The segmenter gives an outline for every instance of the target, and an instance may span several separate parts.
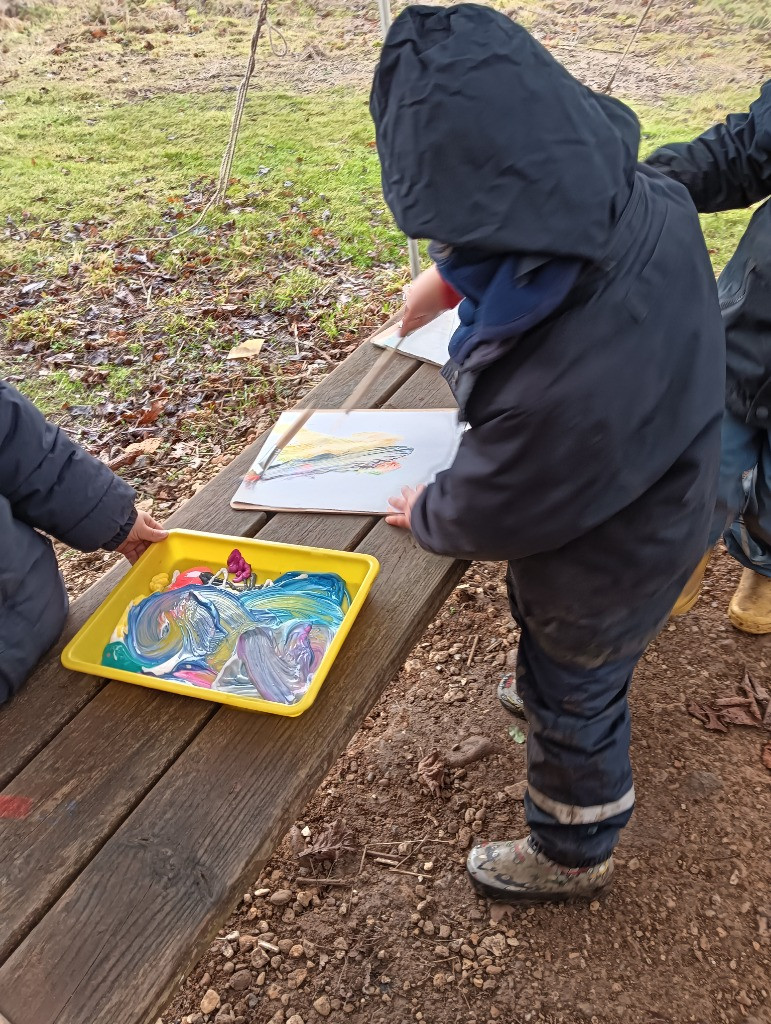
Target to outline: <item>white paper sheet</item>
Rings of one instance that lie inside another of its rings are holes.
[[[404,339],[399,346],[399,351],[404,354],[438,366],[443,366],[449,358],[448,348],[451,337],[460,323],[457,307],[441,314],[431,322],[413,332]],[[398,339],[396,329],[375,339],[374,344],[380,347],[394,347]]]
[[[431,482],[437,473],[450,465],[455,456],[463,428],[458,422],[457,410],[381,410],[317,411],[290,443],[277,457],[260,480],[251,481],[248,473],[232,500],[232,505],[280,510],[384,514],[388,511],[388,498],[399,494],[402,487]],[[291,411],[282,414],[264,445],[271,446],[291,424],[298,413]]]

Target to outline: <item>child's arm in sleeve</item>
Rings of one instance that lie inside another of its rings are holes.
[[[437,554],[472,560],[499,560],[516,559],[558,548],[591,528],[604,518],[597,500],[599,484],[587,474],[560,472],[560,467],[580,466],[581,449],[573,443],[568,428],[556,423],[552,430],[541,420],[535,421],[509,410],[465,432],[453,465],[441,474],[413,502],[409,525],[420,546]],[[543,457],[551,449],[554,458]]]
[[[708,212],[745,208],[771,195],[771,80],[763,86],[760,96],[750,107],[747,113],[729,115],[724,122],[716,125],[691,142],[666,145],[657,150],[645,162],[687,187],[698,210]]]
[[[113,551],[126,540],[136,519],[134,504],[135,492],[105,465],[76,444],[62,431],[44,418],[34,405],[8,384],[0,381],[0,493],[10,504],[15,518],[47,533],[69,546],[87,551],[103,548]]]

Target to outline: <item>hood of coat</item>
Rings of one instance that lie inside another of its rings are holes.
[[[453,7],[409,6],[394,22],[388,34],[369,98],[382,168],[383,193],[400,229],[412,238],[428,238],[452,247],[481,249],[487,252],[573,257],[591,261],[601,260],[615,225],[627,203],[633,183],[639,144],[639,124],[633,112],[617,101],[592,91],[573,78],[525,29],[499,12],[472,3]]]

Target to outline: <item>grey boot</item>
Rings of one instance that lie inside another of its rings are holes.
[[[614,869],[612,857],[596,866],[581,868],[570,868],[559,865],[536,850],[529,836],[521,840],[489,843],[474,847],[468,855],[467,870],[475,889],[495,901],[520,902],[563,901],[574,899],[591,900],[608,888],[612,880]]]

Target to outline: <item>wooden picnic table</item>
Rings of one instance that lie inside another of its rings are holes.
[[[142,1024],[155,1021],[184,975],[199,957],[333,765],[465,570],[465,564],[421,551],[407,532],[389,527],[378,517],[236,511],[228,503],[259,448],[260,440],[245,451],[171,517],[168,526],[371,553],[382,565],[369,598],[312,708],[298,719],[264,715],[68,672],[59,665],[60,651],[128,568],[114,567],[73,604],[65,635],[10,704],[0,710],[0,795],[6,816],[0,818],[0,1014],[12,1024]],[[397,408],[449,407],[453,397],[436,369],[399,355],[370,393],[367,405]],[[299,404],[338,408],[378,357],[379,350],[365,342]]]

